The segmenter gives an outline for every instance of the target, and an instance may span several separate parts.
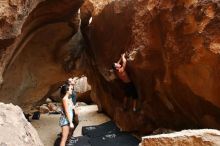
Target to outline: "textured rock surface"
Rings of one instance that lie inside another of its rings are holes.
[[[159,127],[179,129],[184,128],[192,128],[205,127],[220,128],[220,107],[219,92],[220,86],[218,82],[220,80],[218,64],[220,63],[219,56],[219,37],[220,31],[218,28],[220,20],[220,12],[219,1],[211,0],[204,1],[200,0],[190,0],[186,1],[180,0],[176,1],[168,0],[143,0],[135,1],[129,0],[113,1],[100,8],[94,1],[90,0],[82,8],[83,23],[82,30],[85,39],[88,43],[87,56],[90,60],[87,75],[92,86],[92,97],[99,104],[99,108],[103,109],[124,129],[132,131],[137,130],[146,134]],[[123,98],[123,92],[119,81],[116,80],[112,81],[114,77],[110,71],[112,63],[118,60],[122,52],[129,53],[129,61],[127,65],[127,70],[138,91],[140,112],[135,113],[129,112],[124,112],[120,110]]]
[[[0,103],[0,145],[4,145],[13,146],[17,145],[22,146],[43,146],[43,145],[36,131],[30,123],[26,120],[22,111],[18,106],[15,106],[11,104],[6,104]]]
[[[0,31],[0,39],[9,39],[17,37],[21,32],[22,26],[25,21],[25,20],[30,13],[40,2],[45,1],[43,0],[31,0],[27,1],[19,0],[1,0],[0,4],[1,4],[0,12],[1,28],[2,28]]]
[[[9,49],[9,46],[13,44],[15,40],[15,38],[19,36],[21,33],[22,26],[30,13],[37,5],[38,4],[44,0],[32,0],[28,1],[16,0],[9,0],[11,1],[6,0],[2,0],[0,3],[1,7],[0,8],[0,54],[0,83],[4,82],[3,81],[2,76],[3,71],[4,73],[4,69],[9,60],[10,56],[13,52],[13,50]]]
[[[0,53],[0,76],[4,76],[1,79],[1,87],[0,89],[1,101],[6,102],[12,102],[21,105],[23,108],[41,99],[47,94],[49,89],[57,85],[60,85],[68,77],[73,75],[66,72],[70,72],[71,62],[66,62],[67,58],[71,55],[71,46],[66,45],[77,31],[79,26],[79,19],[77,11],[84,0],[53,0],[55,1],[48,0],[44,1],[40,0],[31,1],[31,0],[26,1],[14,0],[12,1],[1,1],[0,13],[1,12],[0,18],[1,22],[0,29],[1,27],[0,39],[1,47],[3,46]]]
[[[80,78],[76,80],[76,82],[74,86],[74,89],[76,92],[83,93],[91,90],[91,86],[88,84],[87,77],[83,76],[85,77],[80,77]]]
[[[186,130],[174,133],[168,134],[162,134],[160,135],[143,137],[140,146],[174,146],[172,145],[179,146],[191,146],[189,145],[198,146],[216,146],[220,145],[220,131],[216,130],[208,129],[203,129],[201,130]]]
[[[47,1],[41,0],[30,0],[26,1],[18,0],[2,0],[0,9],[1,31],[0,35],[1,41],[1,46],[4,50],[5,48],[13,43],[9,40],[7,42],[7,39],[12,39],[13,40],[20,35],[21,35],[20,39],[25,39],[22,37],[26,37],[41,27],[46,25],[48,24],[60,22],[71,22],[71,20],[69,20],[79,8],[83,1],[83,0],[70,1],[66,0],[61,1],[55,0],[56,1],[45,0]],[[11,51],[13,52],[7,52],[12,54],[15,52]],[[57,9],[57,6],[59,6],[59,9]],[[16,43],[20,43],[22,42],[18,42]],[[23,40],[18,40],[21,41]]]

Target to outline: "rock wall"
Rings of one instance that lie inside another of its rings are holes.
[[[146,0],[132,1],[134,0],[109,1],[100,6],[93,0],[89,0],[81,7],[82,29],[83,35],[88,44],[85,54],[88,59],[87,75],[92,86],[92,97],[106,113],[110,115],[123,129],[130,131],[138,131],[141,133],[150,133],[155,129],[159,127],[175,129],[208,127],[215,128],[220,128],[220,107],[219,92],[220,86],[218,82],[220,79],[218,65],[220,63],[219,56],[219,37],[220,32],[218,28],[220,20],[220,10],[219,1],[211,0],[190,0],[186,1],[180,0],[175,1],[169,0],[164,1],[160,0]],[[131,111],[123,112],[121,109],[124,93],[120,81],[114,80],[114,76],[111,71],[111,64],[120,58],[120,54],[125,52],[128,53],[129,60],[126,69],[137,89],[139,97],[139,105],[140,111],[135,113]]]
[[[60,84],[69,77],[74,75],[71,72],[74,66],[73,61],[68,63],[68,58],[70,58],[72,46],[68,45],[74,35],[78,31],[79,25],[79,19],[78,10],[84,0],[77,0],[73,1],[69,0],[48,0],[44,1],[40,0],[31,1],[33,0],[26,1],[14,0],[12,1],[1,1],[0,14],[0,41],[1,45],[0,60],[0,70],[1,82],[0,93],[1,101],[9,103],[9,102],[13,102],[14,104],[18,104],[24,108],[34,104],[45,96],[50,88],[58,84]]]
[[[0,34],[0,46],[1,44],[0,51],[1,51],[0,54],[1,59],[0,64],[1,64],[0,69],[1,74],[0,79],[0,83],[4,82],[3,81],[2,74],[4,71],[4,69],[8,61],[9,55],[10,57],[10,51],[12,53],[9,48],[9,46],[13,44],[15,40],[15,38],[21,34],[21,30],[24,23],[30,13],[39,3],[43,1],[44,0],[39,0],[35,1],[31,0],[32,1],[20,1],[22,0],[12,1],[2,0],[0,3],[1,4],[0,11],[0,29],[1,27]]]
[[[43,146],[43,144],[40,139],[38,135],[36,130],[33,127],[26,119],[21,109],[17,106],[15,106],[11,104],[6,104],[0,103],[0,145],[6,145],[13,146],[11,145],[28,146]]]

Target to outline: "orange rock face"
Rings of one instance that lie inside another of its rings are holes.
[[[212,0],[205,1],[199,0],[190,0],[186,1],[180,0],[176,1],[168,0],[164,1],[160,0],[146,0],[132,1],[128,0],[109,2],[102,10],[98,9],[96,4],[91,4],[95,1],[90,0],[81,12],[85,16],[93,16],[84,20],[84,24],[90,24],[83,27],[83,33],[88,44],[87,55],[92,62],[88,68],[88,77],[92,86],[93,98],[99,103],[99,107],[103,109],[125,130],[135,131],[136,130],[142,133],[147,133],[158,127],[171,128],[177,129],[206,127],[213,128],[220,128],[220,91],[220,84],[218,83],[220,80],[218,64],[220,63],[219,57],[220,15],[220,11],[219,2]],[[137,89],[139,96],[139,112],[133,113],[131,111],[123,112],[121,110],[123,98],[123,90],[118,80],[112,80],[111,64],[117,61],[123,52],[129,52],[129,60],[126,68]],[[90,7],[90,11],[86,10]]]
[[[69,65],[66,61],[71,54],[71,48],[67,45],[73,35],[77,32],[79,25],[79,17],[77,12],[84,0],[57,0],[51,1],[47,0],[45,1],[39,0],[35,1],[11,0],[9,1],[1,1],[0,5],[4,7],[0,7],[0,42],[1,46],[0,53],[0,74],[1,78],[0,99],[4,102],[11,102],[15,104],[18,104],[24,108],[24,107],[35,103],[45,96],[52,85],[62,84],[62,81],[73,75],[68,73],[73,65]]]

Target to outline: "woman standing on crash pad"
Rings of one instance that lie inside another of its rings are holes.
[[[65,146],[67,141],[70,130],[70,128],[73,129],[74,127],[73,123],[73,119],[74,113],[73,115],[74,104],[73,104],[71,95],[73,91],[73,85],[71,84],[66,84],[62,86],[60,92],[62,99],[62,105],[63,109],[61,115],[59,123],[62,129],[62,136],[60,146]],[[68,82],[74,82],[69,80],[68,80]]]

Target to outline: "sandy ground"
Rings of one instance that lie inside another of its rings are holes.
[[[41,139],[45,146],[53,146],[58,134],[61,132],[61,129],[58,124],[60,115],[57,115],[41,114],[41,116],[40,120],[34,120],[31,122],[32,124],[36,129]],[[77,111],[79,114],[79,123],[75,130],[73,135],[76,136],[81,136],[81,130],[83,126],[87,126],[96,125],[106,122],[110,120],[107,116],[101,113],[97,113],[98,108],[97,107],[96,105],[82,105],[84,106],[79,106],[77,107]]]
[[[41,114],[40,120],[34,120],[31,122],[33,126],[34,126],[38,133],[40,137],[40,138],[45,146],[53,146],[55,141],[57,137],[57,134],[60,133],[61,130],[58,124],[59,119],[60,115],[57,115]]]
[[[76,137],[79,136],[83,135],[82,134],[81,132],[82,126],[86,126],[97,125],[104,123],[110,120],[107,116],[101,113],[97,113],[98,109],[96,105],[90,105],[88,106],[79,106],[77,109],[78,114],[79,112],[79,123],[75,130],[73,135]]]

